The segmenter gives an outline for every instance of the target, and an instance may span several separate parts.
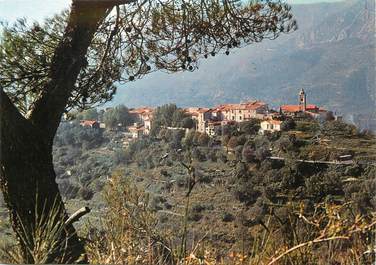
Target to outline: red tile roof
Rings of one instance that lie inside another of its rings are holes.
[[[205,113],[211,110],[212,109],[206,108],[201,108],[197,111],[200,113]]]
[[[99,122],[95,121],[96,120],[81,120],[80,123],[80,125],[85,126],[90,126],[90,127]]]
[[[318,110],[319,108],[319,107],[313,104],[307,104],[306,109],[307,110]]]
[[[130,108],[129,113],[134,114],[151,114],[154,110],[152,108],[148,107],[142,107],[140,108],[131,109]]]
[[[282,111],[285,112],[299,112],[300,110],[300,106],[298,105],[282,105],[281,108]]]
[[[282,121],[278,120],[265,120],[262,122],[268,122],[269,124],[278,125],[282,124]]]
[[[141,126],[129,126],[128,129],[130,132],[143,131],[145,129],[144,126],[140,125]]]
[[[282,105],[281,108],[282,111],[285,112],[289,112],[294,113],[292,112],[297,112],[301,111],[300,106],[298,105]],[[307,111],[314,110],[318,110],[319,108],[319,107],[313,104],[308,104],[306,105],[306,109]]]
[[[251,101],[243,103],[237,104],[223,104],[216,107],[216,110],[222,111],[235,110],[256,110],[262,107],[268,106],[267,105],[267,104],[261,101],[259,101],[255,100],[257,101]]]

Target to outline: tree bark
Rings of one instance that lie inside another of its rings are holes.
[[[85,58],[88,48],[99,25],[107,15],[112,6],[107,4],[90,2],[80,3],[73,1],[69,20],[62,40],[55,52],[50,73],[49,74],[50,80],[42,94],[36,102],[30,114],[26,118],[22,116],[4,91],[0,87],[0,140],[0,187],[3,193],[5,202],[9,210],[12,227],[16,234],[23,253],[24,263],[32,263],[36,262],[26,247],[33,247],[35,240],[26,243],[24,237],[32,238],[38,226],[38,218],[49,215],[53,211],[58,211],[60,222],[65,222],[68,218],[55,178],[52,155],[52,146],[54,137],[67,103],[80,71],[85,64]],[[68,224],[59,240],[65,244],[65,253],[50,253],[47,262],[52,263],[75,263],[80,259],[82,263],[87,263],[84,248],[78,237],[72,224]]]
[[[52,151],[45,138],[39,136],[41,132],[32,125],[18,113],[3,91],[1,97],[1,156],[0,185],[4,198],[6,204],[10,212],[10,218],[12,227],[16,234],[22,250],[25,263],[32,263],[37,262],[26,248],[33,249],[35,242],[33,236],[37,226],[38,218],[47,217],[51,210],[55,210],[58,214],[59,219],[63,222],[68,218],[55,179],[55,174],[52,161]],[[84,251],[83,246],[79,240],[72,225],[66,227],[66,231],[62,233],[58,240],[67,243],[65,258],[58,259],[63,262],[75,262]],[[47,259],[47,262],[52,263],[61,253],[51,253]],[[32,240],[28,242],[25,242],[26,237]],[[86,261],[83,256],[82,262]]]

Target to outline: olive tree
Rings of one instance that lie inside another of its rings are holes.
[[[287,4],[278,1],[253,1],[247,4],[233,0],[73,0],[69,10],[48,20],[41,24],[35,23],[29,25],[25,20],[20,20],[14,25],[4,27],[0,45],[0,121],[1,135],[0,184],[10,215],[11,224],[19,239],[26,237],[31,238],[37,226],[36,217],[48,213],[58,205],[58,211],[64,221],[68,219],[55,179],[55,174],[52,161],[52,150],[53,140],[63,114],[71,109],[85,109],[111,100],[116,91],[116,83],[134,81],[153,71],[162,70],[167,72],[192,71],[197,68],[199,59],[214,56],[219,53],[229,54],[231,49],[267,39],[273,39],[296,28],[296,23]],[[75,232],[73,225],[69,223],[60,236],[65,246],[65,253],[52,253],[46,262],[76,262],[78,258],[84,256],[84,249]],[[26,264],[34,262],[32,255],[27,254],[27,247],[23,241],[19,240]],[[35,243],[32,239],[30,245]]]

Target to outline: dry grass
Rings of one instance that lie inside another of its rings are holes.
[[[21,232],[19,235],[19,242],[23,244],[7,243],[0,247],[0,252],[1,262],[16,264],[30,263],[41,264],[54,263],[79,262],[80,260],[73,261],[69,258],[67,248],[66,242],[70,237],[66,222],[62,218],[60,205],[55,201],[50,211],[48,211],[43,207],[40,212],[37,208],[35,211],[35,228],[32,228],[30,224],[25,224],[19,217],[19,221],[21,228]],[[62,240],[62,234],[67,234],[65,240]],[[16,242],[15,238],[13,242]],[[42,214],[37,214],[39,212]]]
[[[107,207],[105,211],[105,217],[101,222],[101,229],[91,229],[88,234],[87,251],[91,263],[100,264],[167,264],[172,258],[173,253],[166,242],[156,229],[157,221],[155,214],[149,210],[149,196],[134,185],[127,181],[115,176],[104,190],[104,197]]]
[[[376,218],[372,216],[366,217],[358,215],[351,215],[351,203],[343,205],[320,204],[316,206],[314,213],[306,217],[304,205],[296,205],[292,203],[286,206],[287,215],[283,224],[278,222],[273,214],[269,214],[264,227],[258,226],[253,228],[251,248],[236,252],[232,252],[225,256],[218,256],[216,249],[210,248],[210,242],[205,242],[204,238],[190,248],[185,250],[187,254],[185,258],[179,258],[180,246],[174,247],[173,243],[183,239],[176,236],[164,234],[157,230],[157,220],[155,214],[150,211],[148,205],[148,196],[136,187],[118,176],[113,179],[106,189],[105,196],[108,207],[106,211],[106,217],[102,225],[102,231],[92,231],[87,249],[91,263],[114,264],[182,264],[188,265],[203,264],[240,264],[256,265],[267,264],[280,264],[284,265],[299,264],[371,264],[375,258],[371,255],[365,254],[374,248],[374,241]],[[284,237],[283,230],[288,227],[289,238]]]
[[[95,229],[89,224],[90,228],[87,235],[86,249],[90,263],[99,264],[129,264],[170,265],[174,264],[197,265],[201,264],[264,265],[336,264],[353,265],[373,264],[374,259],[376,215],[362,216],[352,212],[351,202],[341,205],[327,204],[323,203],[315,206],[313,212],[308,213],[303,204],[292,203],[282,206],[285,214],[281,219],[274,211],[268,214],[264,224],[255,226],[251,229],[245,229],[243,235],[251,237],[251,244],[246,247],[240,242],[243,247],[238,251],[219,256],[217,251],[204,237],[190,247],[186,243],[184,251],[186,255],[181,258],[181,246],[175,242],[181,242],[186,239],[189,229],[181,235],[174,235],[166,231],[159,231],[157,218],[154,212],[150,211],[148,194],[119,175],[113,177],[104,190],[105,205],[104,216],[99,227]],[[22,238],[23,242],[28,246],[28,254],[32,256],[35,263],[51,263],[51,255],[57,252],[64,253],[64,246],[59,243],[59,235],[64,227],[64,223],[60,221],[57,211],[52,211],[47,215],[38,218],[37,228],[31,236]],[[5,263],[24,263],[25,259],[17,245],[8,245],[0,255]],[[186,226],[183,220],[181,231]],[[238,241],[244,240],[241,236]],[[61,260],[53,260],[61,263]]]

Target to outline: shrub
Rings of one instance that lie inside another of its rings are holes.
[[[222,144],[223,146],[227,146],[229,141],[231,137],[229,135],[225,135],[221,137]]]
[[[320,127],[317,121],[300,121],[302,122],[297,122],[296,125],[295,129],[299,131],[315,133],[316,132],[320,129]]]
[[[341,121],[329,121],[324,123],[323,132],[327,135],[331,135],[333,136],[338,135],[351,136],[359,134],[357,128],[353,125],[351,125]]]
[[[135,122],[129,112],[128,108],[123,105],[120,105],[116,107],[108,110],[104,113],[103,118],[107,128],[114,128],[118,126],[119,123],[123,126],[127,126]]]
[[[255,153],[255,157],[259,162],[264,161],[267,157],[271,156],[271,153],[267,147],[261,147],[257,149]]]
[[[191,211],[196,213],[200,213],[204,211],[205,209],[206,211],[206,206],[202,204],[195,204],[194,206],[193,204]]]
[[[129,152],[127,152],[122,149],[116,149],[114,153],[114,157],[113,162],[114,160],[115,165],[126,164],[130,161],[130,156]]]
[[[238,145],[235,149],[235,156],[237,161],[241,161],[242,159],[242,153],[243,147],[242,145]]]
[[[192,151],[192,158],[193,158],[199,161],[200,162],[202,162],[206,160],[206,156],[201,152],[199,148],[194,148]]]
[[[216,162],[217,162],[217,152],[214,150],[212,150],[208,152],[207,157],[209,159],[211,160],[209,161]]]
[[[155,211],[158,211],[163,209],[163,206],[162,208],[161,204],[166,202],[166,199],[160,196],[154,196],[151,201],[150,204],[150,208]]]
[[[190,117],[185,117],[181,122],[181,126],[184,128],[191,129],[195,127],[195,121]]]
[[[194,139],[196,132],[194,131],[189,131],[185,136],[182,141],[183,146],[187,148],[192,147],[194,143]]]
[[[183,138],[185,134],[186,133],[182,130],[174,130],[172,133],[170,141],[170,147],[173,149],[180,149],[182,147],[181,143]]]
[[[210,138],[209,137],[206,133],[201,133],[199,136],[198,140],[198,144],[201,146],[207,146]]]
[[[158,222],[154,212],[149,209],[149,196],[138,188],[128,180],[115,175],[112,182],[109,182],[104,191],[105,207],[105,217],[102,221],[103,230],[97,229],[91,229],[86,237],[89,239],[87,245],[87,252],[91,263],[98,264],[145,264],[150,262],[150,254],[159,253],[150,264],[157,264],[159,258],[171,263],[172,256],[168,242],[164,240],[156,226]],[[149,244],[151,239],[154,244]]]
[[[201,213],[194,212],[190,212],[188,216],[188,220],[191,221],[197,222],[201,220],[203,216]]]
[[[260,120],[256,119],[251,119],[251,120],[243,122],[239,124],[239,128],[240,132],[250,135],[254,135],[257,134],[260,128]]]
[[[224,163],[227,163],[228,161],[227,155],[223,152],[222,151],[218,151],[217,154],[217,156],[220,160],[221,161]]]
[[[58,183],[59,189],[62,195],[67,199],[71,199],[76,198],[77,195],[79,190],[79,187],[73,184],[68,180],[63,180]]]
[[[295,121],[291,118],[287,118],[286,120],[282,122],[281,126],[281,130],[284,131],[288,131],[294,129],[295,129],[296,125]]]
[[[81,187],[78,192],[78,194],[82,199],[87,201],[88,200],[92,199],[92,198],[94,194],[94,193],[90,188],[86,187]]]
[[[225,222],[233,222],[235,220],[235,216],[233,214],[226,212],[225,212],[222,217],[222,221]]]
[[[202,175],[198,177],[198,181],[199,183],[203,183],[207,184],[212,183],[213,179],[213,175],[205,174]]]
[[[251,182],[247,181],[246,182],[242,181],[238,183],[238,184],[235,188],[235,197],[241,202],[243,202],[249,205],[253,204],[261,194],[261,192],[254,188],[253,184]]]
[[[235,149],[236,146],[238,146],[238,141],[236,136],[232,136],[229,140],[227,144],[228,147],[232,149]]]
[[[242,151],[242,160],[248,163],[250,163],[254,161],[256,157],[255,151],[251,146],[248,145],[244,146],[244,147]]]

